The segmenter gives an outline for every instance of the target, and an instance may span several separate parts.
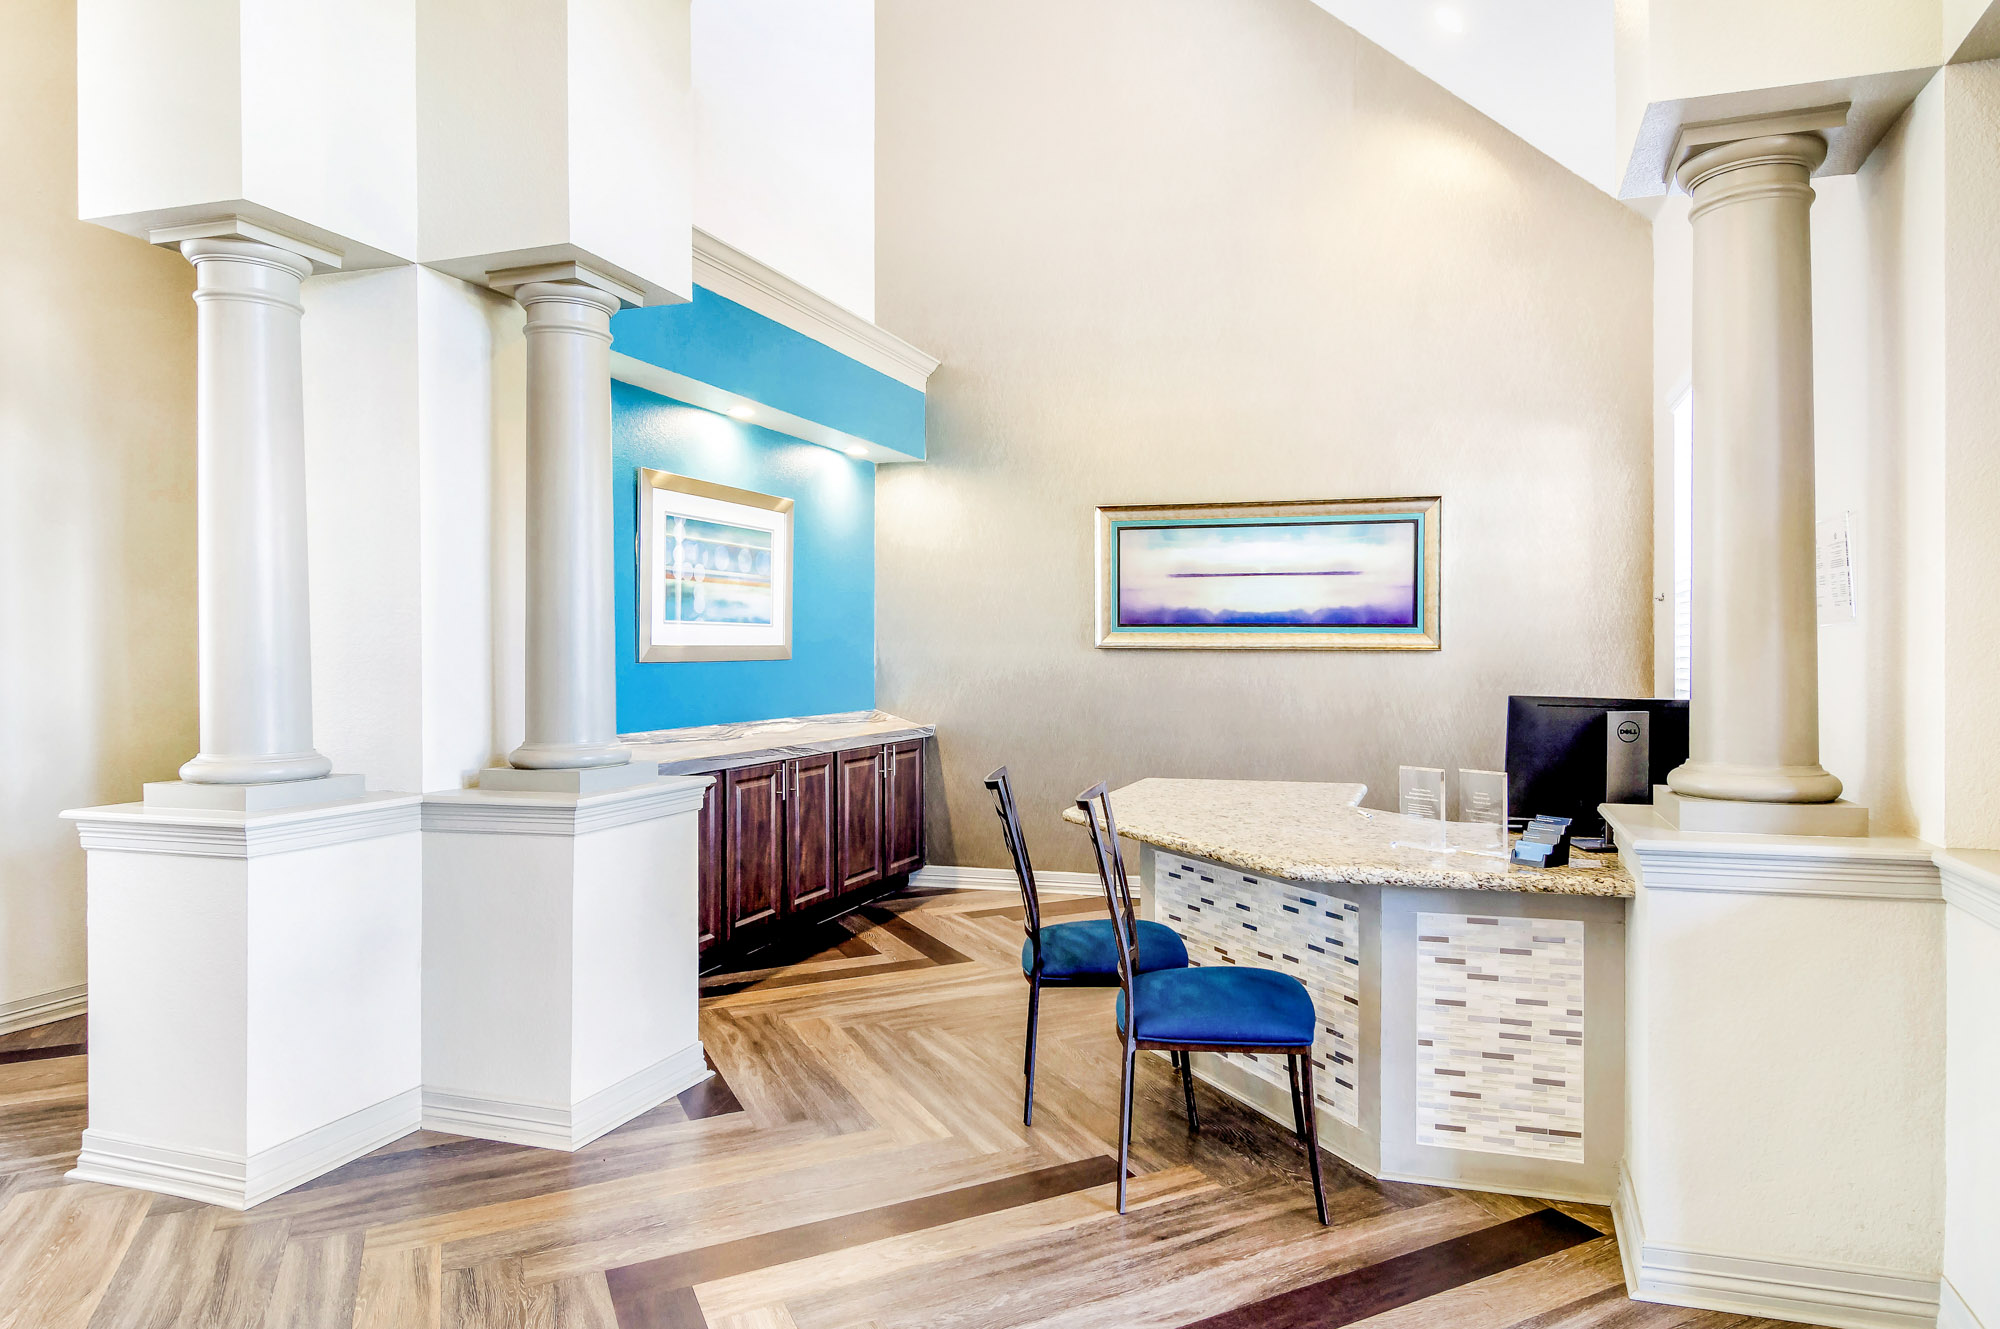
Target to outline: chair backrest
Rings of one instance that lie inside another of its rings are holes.
[[[1084,813],[1107,903],[1114,925],[1120,986],[1126,992],[1126,1010],[1132,1010],[1131,983],[1136,970],[1137,952],[1136,915],[1106,785],[1101,782],[1077,796],[1076,805]]]
[[[1035,878],[1019,819],[1007,768],[1002,766],[987,776],[984,783],[993,794],[997,813],[1002,824],[1003,836],[1012,859],[1023,898],[1024,912],[1024,930],[1034,947],[1036,967],[1039,971],[1041,958],[1039,902]]]

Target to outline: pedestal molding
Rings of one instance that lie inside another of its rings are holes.
[[[573,837],[627,825],[674,813],[699,810],[709,781],[706,777],[659,777],[658,782],[596,795],[575,796],[555,794],[476,790],[428,795],[423,797],[421,821],[424,832],[501,835],[544,835]]]
[[[63,811],[61,817],[76,822],[83,849],[215,858],[251,858],[413,832],[421,829],[420,798],[411,794],[376,793],[357,801],[260,814],[217,812],[165,811],[135,803]]]
[[[1637,1198],[1628,1170],[1621,1163],[1613,1216],[1628,1296],[1636,1300],[1851,1329],[1940,1329],[1939,1282],[1937,1276],[1845,1265],[1818,1265],[1647,1243]]]
[[[1628,873],[1646,890],[1855,899],[1934,904],[1943,900],[1934,848],[1916,840],[1855,837],[1763,837],[1673,830],[1650,807],[1610,805],[1603,809],[1614,830]]]
[[[1947,849],[1937,851],[1934,859],[1940,875],[1944,901],[1990,926],[2000,930],[2000,872],[1962,857],[1958,852]]]
[[[422,1128],[484,1139],[565,1151],[577,1150],[710,1076],[702,1043],[696,1042],[577,1102],[573,1107],[510,1101],[458,1094],[427,1086],[423,1091]]]
[[[216,1151],[182,1149],[156,1145],[101,1130],[85,1129],[77,1165],[66,1175],[73,1179],[154,1191],[239,1210],[247,1209],[421,1128],[420,1091],[414,1087],[247,1157]]]

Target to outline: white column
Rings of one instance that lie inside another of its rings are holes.
[[[1809,210],[1814,194],[1808,179],[1828,150],[1817,134],[1785,134],[1743,139],[1704,150],[1681,166],[1677,180],[1690,195],[1693,236],[1693,437],[1694,689],[1690,720],[1690,760],[1668,776],[1671,789],[1684,796],[1765,804],[1817,804],[1837,800],[1842,784],[1819,763],[1813,409]]]
[[[235,785],[302,780],[327,775],[332,765],[313,748],[304,479],[300,281],[312,271],[307,259],[281,248],[240,239],[206,238],[183,242],[182,252],[196,268],[198,319],[198,602],[200,753],[181,768],[182,779],[197,784]]]
[[[626,764],[630,753],[616,741],[609,365],[610,317],[619,307],[618,297],[582,283],[537,281],[520,286],[514,296],[526,310],[527,416],[526,741],[509,756],[517,769],[564,770]]]

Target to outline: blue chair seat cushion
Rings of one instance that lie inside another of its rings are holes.
[[[1117,982],[1117,941],[1110,918],[1048,924],[1041,929],[1043,963],[1042,974],[1045,979],[1066,980],[1095,977]],[[1184,942],[1170,927],[1141,919],[1136,925],[1138,971],[1142,974],[1158,970],[1187,968],[1188,956]],[[1032,973],[1034,953],[1032,940],[1023,944],[1022,963],[1024,973]]]
[[[1142,1041],[1223,1046],[1310,1047],[1315,1036],[1316,1016],[1311,997],[1298,979],[1273,970],[1228,965],[1139,974],[1133,983],[1133,1001],[1137,1009],[1136,1038]],[[1125,1030],[1125,996],[1120,992],[1115,1018],[1121,1035]]]

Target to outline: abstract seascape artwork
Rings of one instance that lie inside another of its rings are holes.
[[[654,470],[639,470],[640,563],[639,657],[644,662],[790,658],[793,501]]]
[[[1440,502],[1439,498],[1098,508],[1097,644],[1102,647],[1205,649],[1436,649],[1439,645],[1437,580]]]

